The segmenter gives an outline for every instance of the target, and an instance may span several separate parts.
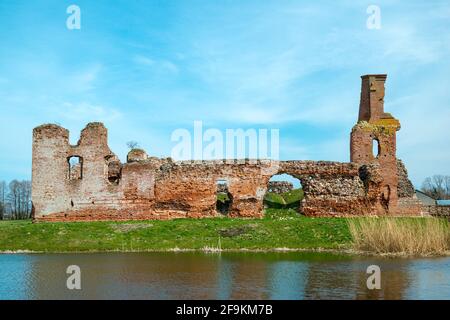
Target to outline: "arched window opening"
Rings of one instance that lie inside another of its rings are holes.
[[[228,189],[228,181],[223,179],[219,179],[216,183],[216,211],[223,215],[228,215],[232,202],[232,196]]]
[[[288,174],[280,174],[274,176],[269,180],[266,193],[264,197],[264,206],[266,210],[266,213],[270,213],[281,214],[289,209],[291,209],[300,212],[301,205],[304,195],[302,186],[300,180]]]
[[[373,139],[372,142],[372,153],[374,158],[378,158],[378,157],[380,154],[380,145],[378,140],[377,139]]]
[[[68,174],[69,180],[78,180],[82,179],[83,173],[83,161],[82,157],[76,156],[72,156],[68,158],[68,163],[69,169]]]

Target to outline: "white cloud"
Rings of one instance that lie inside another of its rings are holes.
[[[58,107],[54,107],[53,110],[57,113],[59,118],[82,123],[93,122],[93,121],[110,122],[119,118],[123,115],[116,109],[106,107],[104,106],[91,104],[86,102],[76,103],[64,102]]]
[[[314,134],[314,141],[294,140],[283,144],[280,152],[288,158],[338,160],[348,160],[348,134],[358,115],[360,74],[387,72],[389,77],[387,85],[386,110],[399,118],[403,126],[398,135],[398,153],[405,161],[415,181],[420,181],[424,175],[447,171],[449,160],[447,122],[449,118],[449,77],[450,36],[448,20],[450,9],[446,2],[415,4],[381,1],[382,28],[376,31],[365,29],[366,5],[348,1],[343,4],[305,4],[293,1],[280,4],[269,2],[256,6],[252,2],[238,6],[224,6],[218,2],[204,6],[180,5],[170,26],[144,23],[141,30],[125,35],[114,34],[115,27],[97,30],[104,33],[84,34],[88,44],[97,43],[83,55],[73,56],[73,43],[46,39],[45,48],[41,46],[39,28],[29,23],[28,38],[16,42],[6,38],[0,66],[0,109],[4,110],[3,131],[23,134],[24,150],[30,150],[29,132],[32,126],[47,121],[60,121],[69,128],[76,130],[92,120],[105,122],[118,143],[118,148],[125,148],[124,137],[131,139],[145,138],[154,153],[164,153],[171,141],[165,129],[182,125],[198,119],[218,127],[274,126],[279,127],[282,141],[285,127],[293,135]],[[322,129],[329,126],[343,132],[337,137]],[[199,17],[194,24],[191,17]]]
[[[384,46],[383,59],[406,60],[422,63],[431,63],[442,57],[442,50],[440,50],[440,41],[435,41],[433,36],[428,35],[424,36],[421,36],[415,27],[405,24],[392,24],[384,27],[384,37],[383,42]]]
[[[79,71],[75,71],[67,76],[63,76],[63,79],[68,79],[65,84],[72,90],[77,91],[87,91],[91,90],[95,88],[95,83],[102,68],[102,64],[95,64],[87,68],[83,69]],[[55,81],[62,81],[60,79]]]
[[[155,60],[155,59],[146,56],[140,55],[134,55],[133,60],[136,64],[155,68],[160,70],[172,72],[170,73],[177,73],[178,71],[178,67],[172,62],[168,60],[164,59]]]
[[[151,58],[140,55],[136,55],[133,60],[134,60],[135,63],[144,65],[151,66],[155,64],[155,61],[152,59]]]

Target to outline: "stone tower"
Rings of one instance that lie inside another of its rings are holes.
[[[93,122],[88,124],[82,131],[78,143],[70,146],[69,139],[69,130],[54,124],[47,124],[36,127],[33,131],[32,170],[32,195],[34,214],[41,215],[62,212],[66,213],[80,208],[87,204],[92,205],[94,199],[103,199],[107,198],[108,187],[115,184],[108,182],[114,178],[114,165],[119,159],[111,152],[107,144],[107,130],[102,123]]]
[[[396,133],[400,128],[400,122],[390,114],[384,112],[385,81],[388,75],[382,74],[375,75],[366,75],[362,76],[362,83],[358,122],[353,128],[351,133],[350,152],[351,162],[362,164],[372,164],[378,166],[381,177],[381,192],[378,196],[378,209],[379,213],[396,213],[398,197],[397,192],[398,180],[396,150]]]

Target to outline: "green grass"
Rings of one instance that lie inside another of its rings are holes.
[[[160,251],[176,249],[193,249],[218,248],[219,237],[222,249],[231,249],[268,250],[276,248],[305,249],[357,249],[377,253],[378,251],[372,248],[361,247],[361,244],[371,243],[392,245],[392,241],[385,242],[391,238],[383,236],[386,232],[390,234],[410,234],[409,230],[414,226],[434,224],[426,218],[389,218],[391,223],[407,226],[406,232],[397,231],[384,225],[372,228],[385,220],[374,218],[361,217],[349,218],[316,218],[300,216],[294,209],[266,209],[264,219],[220,218],[188,219],[112,222],[33,223],[29,220],[21,221],[0,221],[0,251],[16,251],[23,250],[45,252],[129,251]],[[433,239],[443,233],[450,235],[450,224],[441,224],[444,229],[428,228],[419,243]],[[374,235],[380,235],[379,240],[370,242]],[[402,240],[397,242],[403,244],[408,241]],[[362,226],[369,227],[363,230]],[[416,230],[411,234],[417,234]]]
[[[303,189],[293,189],[293,190],[282,194],[286,204],[290,204],[302,200],[304,195],[303,193]]]
[[[288,192],[279,194],[275,193],[267,192],[264,197],[264,201],[269,208],[285,208],[285,209],[294,207],[298,207],[298,206],[304,195],[303,191],[300,187],[299,189],[294,189]],[[229,200],[228,194],[224,193],[217,193],[217,200],[223,203]]]
[[[295,208],[299,206],[301,201],[304,196],[303,190],[301,188],[297,189],[294,189],[288,192],[279,194],[275,193],[271,193],[269,192],[265,194],[264,201],[265,205],[269,208],[277,208],[282,209]]]
[[[284,248],[303,249],[324,248],[329,249],[350,248],[352,244],[347,221],[343,218],[309,218],[299,215],[295,210],[279,209],[266,209],[266,218],[260,219],[221,218],[189,219],[179,219],[164,221],[91,222],[49,223],[38,223],[34,224],[30,221],[0,221],[0,251],[10,251],[25,250],[51,252],[90,251],[133,251],[181,249],[202,249],[206,247],[217,247],[220,239],[222,249],[263,249]]]

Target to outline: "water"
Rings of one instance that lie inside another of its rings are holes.
[[[194,253],[104,253],[96,254],[0,254],[0,299],[209,299],[450,299],[450,258],[411,259],[401,258],[396,259],[356,257],[319,253],[228,253],[216,254]],[[368,290],[366,284],[367,277],[366,270],[368,266],[373,264],[381,266],[381,290]],[[68,290],[66,286],[67,275],[66,268],[70,265],[78,265],[81,269],[81,282],[82,290]]]

